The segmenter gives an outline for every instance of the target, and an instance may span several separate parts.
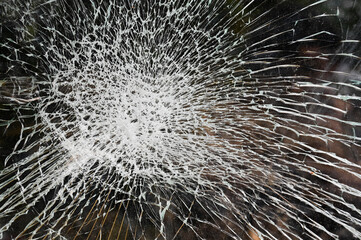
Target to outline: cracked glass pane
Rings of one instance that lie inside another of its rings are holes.
[[[271,239],[361,239],[361,49],[360,44],[361,4],[360,0],[263,0],[22,0],[1,0],[0,8],[0,239],[152,239],[244,239],[248,240]]]

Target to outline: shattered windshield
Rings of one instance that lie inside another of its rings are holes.
[[[0,240],[19,239],[165,239],[244,239],[248,240],[271,239],[361,239],[361,45],[361,2],[357,0],[263,0],[49,0],[1,0],[0,5]]]

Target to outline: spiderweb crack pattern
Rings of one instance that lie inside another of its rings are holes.
[[[9,146],[1,141],[0,149],[12,149],[1,154],[4,158],[0,179],[0,239],[327,239],[361,239],[361,178],[360,174],[361,128],[360,47],[356,32],[360,21],[351,26],[343,13],[359,8],[357,1],[348,1],[334,9],[335,1],[276,1],[188,0],[147,1],[139,0],[69,1],[65,0],[37,1],[6,0],[0,3],[1,21],[1,73],[0,124],[4,137],[17,139]]]

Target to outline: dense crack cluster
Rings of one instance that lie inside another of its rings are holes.
[[[58,0],[5,0],[0,3],[0,123],[2,138],[0,142],[0,239],[304,239],[361,239],[361,96],[359,26],[357,11],[361,6],[357,0],[339,2],[332,0],[311,1],[201,0],[133,0],[76,1]]]

